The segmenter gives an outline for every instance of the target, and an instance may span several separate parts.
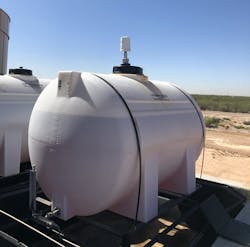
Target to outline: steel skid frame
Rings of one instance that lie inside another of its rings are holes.
[[[106,240],[109,246],[118,246],[127,247],[134,243],[145,242],[145,247],[153,246],[156,242],[169,246],[181,246],[180,239],[184,239],[186,246],[210,246],[220,233],[214,229],[213,224],[209,218],[209,214],[205,212],[210,209],[209,208],[220,204],[220,209],[230,217],[234,218],[244,205],[245,199],[241,194],[234,189],[228,186],[200,179],[196,179],[197,190],[190,195],[186,196],[166,191],[160,191],[158,196],[159,206],[159,215],[147,223],[137,222],[109,211],[105,211],[93,216],[85,217],[75,217],[65,222],[53,215],[49,218],[45,217],[51,211],[51,207],[40,202],[36,206],[37,213],[34,218],[34,213],[30,208],[31,202],[29,198],[30,190],[30,172],[26,171],[14,176],[0,178],[0,246],[37,246],[42,243],[42,246],[61,246],[55,243],[57,242],[64,246],[96,246],[103,246]],[[47,199],[39,187],[36,192],[38,197]],[[40,231],[56,241],[54,242],[40,234]],[[38,232],[34,231],[35,228]]]

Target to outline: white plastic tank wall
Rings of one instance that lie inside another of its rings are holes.
[[[49,82],[49,80],[38,79],[34,76],[30,75],[0,75],[0,176],[4,176],[13,175],[19,173],[20,167],[20,163],[29,161],[28,146],[28,125],[31,112],[37,98],[43,89]]]
[[[157,81],[148,81],[144,76],[130,75],[124,76],[112,74],[108,75],[99,75],[87,73],[69,72],[60,72],[57,80],[51,82],[38,99],[32,112],[29,127],[29,150],[32,164],[37,167],[37,179],[44,192],[52,201],[54,206],[60,208],[61,218],[66,219],[76,215],[91,215],[107,209],[129,217],[134,218],[136,214],[139,185],[141,189],[138,219],[145,222],[156,216],[158,208],[158,192],[159,188],[186,194],[193,192],[195,188],[195,162],[202,148],[204,137],[204,125],[200,110],[190,96],[173,84]]]
[[[10,18],[0,7],[0,75],[6,74],[7,68],[7,62],[8,48],[9,32],[9,28]]]

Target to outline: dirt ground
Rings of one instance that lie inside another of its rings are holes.
[[[250,114],[240,113],[233,113],[209,111],[203,111],[204,116],[220,118],[221,120],[220,124],[218,128],[206,128],[206,138],[202,178],[228,184],[237,187],[250,190],[250,125],[244,124],[245,121],[250,121]],[[201,172],[202,156],[202,152],[196,164],[196,176],[200,177]]]

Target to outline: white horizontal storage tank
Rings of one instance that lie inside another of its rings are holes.
[[[197,105],[189,95],[174,85],[166,82],[152,81],[141,75],[123,75],[113,74],[107,75],[73,72],[60,72],[57,80],[50,83],[39,97],[32,112],[29,127],[29,150],[32,164],[37,166],[37,179],[44,192],[52,201],[54,206],[60,209],[60,218],[67,219],[76,215],[91,215],[107,209],[129,217],[138,219],[145,222],[157,215],[158,202],[157,197],[159,188],[186,194],[193,192],[195,188],[195,162],[200,153],[204,138],[204,125],[201,113]],[[139,211],[136,210],[138,197],[140,198]]]
[[[20,68],[12,70],[12,72],[19,73],[28,73],[31,75],[14,74],[0,76],[0,148],[0,176],[4,176],[13,175],[19,173],[20,167],[20,163],[29,161],[28,146],[28,125],[31,112],[37,98],[40,93],[49,82],[49,80],[38,79],[34,76],[32,76],[31,71]]]
[[[6,74],[7,68],[7,60],[8,48],[9,32],[9,28],[10,18],[0,7],[0,75],[5,74]]]

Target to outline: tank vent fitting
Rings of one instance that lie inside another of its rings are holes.
[[[132,74],[143,75],[143,70],[141,67],[135,66],[131,66],[129,62],[128,56],[128,52],[131,51],[130,42],[130,38],[127,36],[122,36],[120,40],[120,51],[124,52],[123,53],[123,55],[122,64],[119,66],[113,66],[113,73],[126,74]]]

